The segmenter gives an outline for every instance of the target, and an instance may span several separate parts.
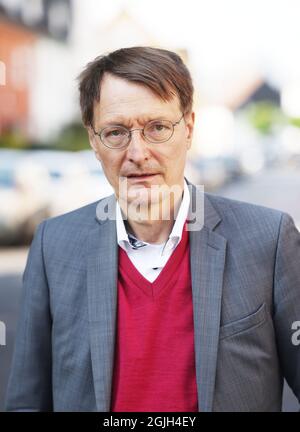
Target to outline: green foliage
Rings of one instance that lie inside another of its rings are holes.
[[[24,149],[29,148],[30,144],[23,134],[20,131],[11,129],[6,129],[8,130],[3,131],[0,136],[0,148],[1,148]]]
[[[296,127],[300,128],[300,118],[290,118],[289,120],[290,124]]]
[[[48,148],[53,149],[71,151],[76,151],[90,148],[87,133],[84,127],[79,122],[74,122],[64,127],[60,132],[57,137],[47,142],[34,142],[29,140],[20,130],[14,129],[8,129],[0,134],[0,148],[25,149],[34,149],[39,148],[44,149]]]
[[[286,121],[285,117],[279,107],[267,101],[263,101],[261,102],[253,103],[247,107],[246,111],[246,115],[248,119],[252,126],[262,134],[265,135],[271,134],[276,126],[283,125]]]
[[[57,137],[51,142],[51,147],[59,150],[76,151],[82,150],[90,148],[87,132],[86,130],[80,123],[74,122],[64,127]]]

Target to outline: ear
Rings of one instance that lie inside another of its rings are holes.
[[[192,142],[194,128],[195,118],[195,113],[196,112],[192,111],[185,116],[186,130],[186,137],[187,149],[190,149]]]
[[[97,137],[93,131],[91,127],[87,127],[87,129],[89,140],[90,145],[95,154],[97,159],[101,162],[99,151],[99,145],[97,141]]]

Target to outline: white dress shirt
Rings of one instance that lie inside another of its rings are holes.
[[[128,237],[118,200],[116,204],[116,224],[118,245],[126,252],[131,261],[137,269],[148,281],[153,282],[158,276],[180,241],[182,236],[182,232],[188,213],[190,202],[190,193],[186,182],[184,179],[184,190],[182,199],[174,225],[167,241],[161,244],[154,244],[140,241],[129,234],[130,238]],[[133,247],[135,242],[138,247]]]

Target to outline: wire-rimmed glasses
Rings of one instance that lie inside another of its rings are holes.
[[[146,141],[159,144],[168,141],[173,135],[174,131],[174,127],[179,124],[182,119],[184,115],[183,113],[181,117],[177,122],[172,122],[168,120],[153,120],[149,122],[142,128],[132,129],[130,130],[123,126],[119,125],[114,125],[103,128],[100,132],[96,132],[92,125],[93,132],[100,137],[101,142],[108,148],[117,149],[127,147],[131,139],[132,132],[137,130],[142,132],[142,134]]]

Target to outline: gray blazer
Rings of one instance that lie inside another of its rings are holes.
[[[195,356],[199,411],[281,411],[282,391],[284,376],[300,402],[300,345],[292,344],[292,323],[300,320],[300,235],[289,215],[279,211],[204,193],[204,226],[200,231],[189,231],[195,342]],[[115,220],[102,221],[95,217],[97,203],[93,203],[70,213],[44,221],[38,227],[32,244],[23,278],[23,297],[13,360],[7,393],[6,410],[13,411],[110,411],[110,404],[116,320],[118,260]],[[115,196],[103,198],[108,205],[115,205]],[[192,198],[203,192],[192,186]]]

